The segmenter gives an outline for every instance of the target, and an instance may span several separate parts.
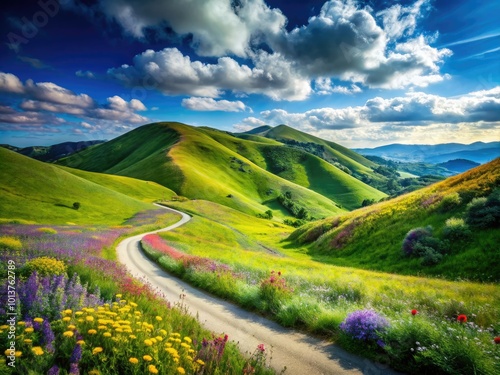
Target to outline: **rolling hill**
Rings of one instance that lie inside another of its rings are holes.
[[[28,156],[41,161],[54,161],[66,156],[68,156],[82,150],[97,144],[105,142],[101,140],[95,140],[92,141],[66,142],[49,146],[33,146],[21,148],[8,145],[0,145],[0,146],[19,153],[23,155]]]
[[[498,223],[500,216],[500,157],[491,162],[417,191],[352,212],[305,225],[293,233],[289,239],[309,246],[309,251],[317,260],[334,264],[404,274],[423,274],[453,278],[467,278],[485,281],[498,281],[500,277],[496,271],[500,266],[500,253],[498,249],[500,234]],[[439,250],[440,254],[435,259],[424,257],[404,256],[402,249],[403,240],[411,229],[433,227],[423,230],[433,234],[427,240],[423,255],[436,255],[427,248]],[[483,212],[471,218],[469,204],[475,197],[486,197],[473,201],[472,205],[484,205]],[[474,220],[486,223],[483,227],[474,224]]]
[[[42,223],[63,224],[69,222],[80,224],[86,223],[99,224],[121,224],[137,212],[154,208],[147,202],[172,196],[176,194],[168,189],[155,183],[123,177],[104,175],[73,170],[44,163],[0,147],[0,188],[2,192],[2,198],[0,202],[0,218],[9,219],[18,219]],[[73,202],[80,202],[79,210],[73,209]]]
[[[319,186],[319,182],[297,184],[293,177],[288,180],[270,172],[262,150],[266,147],[284,147],[270,139],[260,142],[260,138],[249,140],[237,138],[228,133],[206,128],[197,128],[178,123],[157,123],[143,126],[113,140],[60,160],[59,164],[85,170],[126,176],[154,181],[167,187],[184,196],[194,199],[204,199],[228,206],[253,215],[258,214],[271,209],[274,215],[280,217],[290,216],[288,212],[277,200],[278,195],[288,192],[298,206],[307,208],[315,218],[325,217],[344,211],[345,207],[351,209],[360,206],[362,200],[370,197],[378,200],[385,195],[310,155],[310,164],[316,169],[315,163],[325,170],[322,178],[328,178],[332,186],[340,186],[338,194],[331,193],[327,198],[314,190],[312,185]]]

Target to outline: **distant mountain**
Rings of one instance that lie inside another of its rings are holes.
[[[83,150],[89,147],[105,142],[102,140],[94,140],[90,141],[66,142],[49,146],[32,146],[23,148],[7,145],[0,145],[0,147],[6,148],[32,158],[42,161],[51,162]]]
[[[194,127],[178,123],[156,123],[143,126],[110,141],[62,159],[58,163],[79,169],[128,176],[157,182],[188,198],[204,199],[228,206],[250,214],[261,214],[270,209],[275,216],[288,217],[290,209],[277,199],[288,192],[297,209],[305,208],[316,218],[332,215],[359,207],[364,199],[374,199],[378,201],[386,195],[318,157],[304,151],[294,149],[274,140],[251,134],[245,134],[251,139],[243,139],[226,132],[208,128]],[[351,155],[366,160],[350,150]]]
[[[482,164],[490,161],[500,156],[500,142],[491,142],[487,143],[481,142],[476,142],[468,145],[456,143],[452,143],[433,145],[412,145],[394,144],[373,148],[358,148],[353,150],[364,155],[373,155],[382,157],[393,160],[402,161],[440,163],[455,159],[467,159]]]
[[[438,166],[442,167],[454,172],[461,173],[478,166],[481,164],[469,160],[463,159],[453,159],[455,160],[450,160],[446,162],[438,164]]]

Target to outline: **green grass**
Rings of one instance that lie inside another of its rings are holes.
[[[121,224],[138,212],[154,208],[149,204],[141,201],[145,196],[141,194],[133,197],[137,192],[130,192],[132,196],[110,189],[118,183],[113,176],[108,178],[104,175],[94,176],[96,183],[77,176],[55,165],[43,163],[2,148],[0,152],[0,187],[2,191],[2,198],[0,202],[0,216],[4,219],[11,221],[18,219],[40,223],[62,224],[67,222],[78,224]],[[134,186],[138,187],[147,183],[129,179],[120,181],[123,186],[120,191],[126,191],[128,186]],[[81,206],[78,210],[73,209],[73,202],[80,202]],[[167,190],[162,188],[157,192],[171,193]],[[164,194],[159,194],[158,199],[164,198]]]
[[[406,274],[418,274],[445,277],[453,279],[460,278],[488,281],[500,281],[497,270],[500,266],[500,255],[498,251],[500,240],[500,231],[496,229],[474,230],[468,243],[451,242],[451,247],[441,262],[433,266],[422,266],[420,259],[404,257],[401,248],[404,237],[412,228],[432,226],[436,237],[442,237],[442,230],[447,219],[454,217],[459,218],[463,217],[467,204],[474,195],[485,195],[500,185],[500,158],[495,161],[428,187],[348,214],[305,225],[294,233],[290,238],[302,244],[309,244],[309,253],[318,261],[339,265]],[[459,193],[461,203],[446,209],[440,203],[443,197]]]

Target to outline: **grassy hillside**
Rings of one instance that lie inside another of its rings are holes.
[[[274,216],[282,217],[288,216],[288,212],[276,201],[276,197],[289,190],[298,204],[308,208],[315,217],[324,217],[343,211],[333,201],[315,192],[276,176],[262,168],[262,164],[254,163],[216,140],[211,135],[214,131],[189,126],[178,123],[157,123],[141,127],[111,141],[61,160],[61,164],[85,170],[128,176],[156,182],[190,198],[205,199],[225,205],[253,215],[272,209]],[[246,145],[256,143],[251,141],[245,141],[226,135],[236,141]],[[256,152],[256,158],[259,151],[252,147],[247,148]]]
[[[69,222],[80,224],[90,223],[95,224],[120,224],[138,212],[154,208],[143,200],[148,201],[157,193],[159,199],[173,193],[162,187],[154,187],[145,193],[139,192],[148,183],[127,178],[117,180],[115,176],[95,175],[91,176],[94,181],[86,179],[90,174],[85,175],[78,172],[74,174],[57,166],[41,162],[5,149],[0,148],[0,188],[2,192],[2,198],[0,202],[0,219],[19,219],[41,223],[63,224]],[[81,206],[78,210],[73,209],[73,202],[79,202]]]
[[[309,251],[316,260],[333,264],[407,274],[421,274],[441,276],[452,278],[468,278],[487,281],[500,280],[497,270],[500,266],[500,253],[497,248],[500,241],[500,230],[496,227],[483,228],[468,225],[467,219],[468,205],[474,197],[488,196],[500,186],[500,158],[492,162],[423,189],[343,215],[330,218],[303,226],[293,233],[290,239],[309,245]],[[427,240],[427,247],[438,249],[442,255],[438,256],[435,263],[425,257],[405,256],[402,250],[402,244],[408,232],[414,228],[431,226],[432,238]],[[500,210],[495,197],[491,194],[491,205],[480,214],[496,226],[494,219]]]

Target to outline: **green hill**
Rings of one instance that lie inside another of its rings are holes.
[[[500,158],[491,162],[417,191],[339,216],[308,224],[300,228],[291,235],[290,240],[303,244],[308,244],[309,253],[317,260],[338,265],[408,274],[421,274],[457,278],[466,278],[484,281],[499,281],[500,277],[497,271],[500,266],[500,253],[497,248],[500,241],[499,223],[500,219]],[[418,249],[410,256],[403,254],[402,243],[409,231],[418,228],[422,228],[432,235],[422,237]]]
[[[228,206],[253,215],[272,209],[274,216],[280,217],[289,216],[288,212],[275,200],[279,195],[289,191],[297,205],[307,208],[314,217],[323,217],[342,212],[339,204],[313,191],[275,175],[263,168],[261,163],[255,163],[245,157],[245,153],[239,153],[219,141],[223,135],[225,140],[231,139],[252,153],[254,159],[258,159],[260,150],[253,145],[261,143],[236,138],[229,134],[204,128],[197,128],[178,123],[158,123],[142,126],[118,138],[58,161],[63,165],[86,170],[120,175],[153,181],[170,188],[179,194],[194,199],[204,199]]]
[[[150,204],[146,203],[156,199],[164,199],[166,195],[170,197],[175,193],[163,187],[152,183],[123,177],[110,176],[72,170],[41,162],[0,147],[0,188],[2,192],[2,198],[0,202],[0,218],[8,220],[18,219],[43,223],[60,224],[70,222],[78,224],[90,223],[95,224],[121,224],[137,212],[153,208]],[[73,209],[73,202],[80,202],[79,210]]]

